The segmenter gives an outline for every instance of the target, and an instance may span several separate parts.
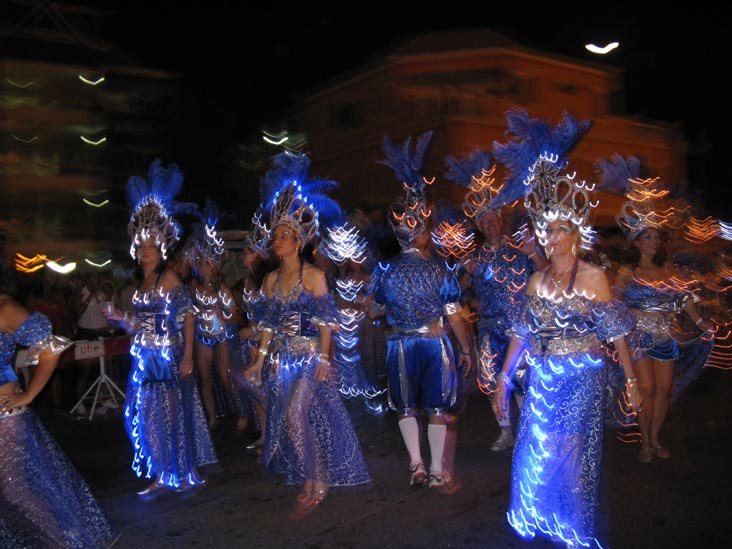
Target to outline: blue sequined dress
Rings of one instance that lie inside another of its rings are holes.
[[[27,406],[5,413],[0,413],[0,547],[35,548],[57,547],[100,548],[111,546],[119,535],[111,525],[105,513],[99,506],[87,485],[54,440],[43,426],[34,411]],[[30,355],[36,359],[40,352],[48,350],[58,354],[70,345],[69,341],[51,335],[51,323],[43,314],[33,313],[22,323],[14,334],[0,331],[0,385],[16,381],[12,366],[12,358],[17,344],[31,347]]]
[[[516,444],[513,457],[511,499],[507,520],[520,536],[529,539],[539,535],[565,543],[580,543],[584,546],[600,546],[595,537],[595,515],[598,505],[598,493],[601,462],[608,353],[601,342],[615,339],[628,333],[636,323],[633,316],[621,302],[594,302],[573,293],[557,301],[535,295],[527,297],[518,318],[513,322],[517,335],[526,344],[529,384],[519,422]]]
[[[627,339],[634,363],[647,356],[660,361],[675,361],[673,383],[669,403],[674,403],[692,381],[698,378],[707,361],[714,344],[714,338],[708,334],[701,334],[681,344],[674,337],[675,315],[679,314],[687,300],[692,299],[692,293],[677,288],[672,284],[649,284],[635,277],[628,281],[623,292],[622,299],[631,310],[637,310],[637,325]]]
[[[157,476],[160,482],[175,489],[199,483],[195,473],[196,467],[217,461],[194,376],[183,379],[179,372],[184,350],[183,317],[195,313],[190,294],[183,286],[178,286],[167,292],[157,289],[136,293],[133,300],[139,328],[130,351],[133,358],[127,389],[125,408],[125,425],[134,448],[133,469],[137,475],[152,478]]]
[[[279,291],[279,280],[275,283],[273,296],[267,300],[262,327],[274,331],[268,354],[271,365],[268,382],[267,426],[262,458],[269,472],[284,475],[287,484],[300,484],[308,480],[332,486],[350,486],[370,482],[371,478],[355,431],[334,381],[318,382],[314,379],[319,351],[319,326],[337,326],[337,310],[332,295],[316,297],[302,288],[302,272],[299,280],[287,296]]]

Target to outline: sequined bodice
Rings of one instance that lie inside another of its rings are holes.
[[[136,338],[136,342],[146,345],[153,344],[153,340],[161,342],[165,339],[172,339],[182,333],[184,314],[195,312],[190,294],[187,289],[182,286],[176,286],[166,293],[159,288],[157,288],[144,292],[137,291],[133,298],[133,304],[138,321],[139,331]]]

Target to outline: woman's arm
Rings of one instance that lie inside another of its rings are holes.
[[[492,406],[494,413],[499,420],[505,417],[508,403],[508,390],[513,386],[511,381],[519,360],[524,352],[525,344],[518,336],[512,335],[501,371],[498,375],[496,381],[496,390],[492,398]]]

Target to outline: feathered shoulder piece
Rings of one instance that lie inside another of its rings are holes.
[[[484,213],[493,212],[500,215],[500,209],[494,205],[494,200],[501,189],[501,185],[496,184],[494,176],[495,168],[491,166],[491,159],[489,154],[485,151],[477,149],[472,153],[459,159],[451,156],[445,157],[445,163],[448,169],[444,177],[469,190],[464,199],[463,206],[463,211],[466,217],[478,224]]]
[[[163,259],[167,258],[167,253],[180,238],[180,228],[173,215],[177,213],[188,213],[194,209],[190,204],[180,204],[173,201],[182,188],[183,176],[177,165],[162,166],[161,160],[157,159],[151,164],[147,180],[137,176],[130,177],[127,184],[127,200],[132,210],[127,230],[132,240],[130,254],[135,258],[136,250],[144,241],[152,239],[160,249]]]
[[[531,175],[530,170],[542,156],[555,159],[555,164],[561,168],[566,164],[566,156],[574,147],[590,126],[590,121],[578,121],[568,113],[564,113],[561,122],[553,127],[541,119],[530,118],[525,110],[512,110],[506,112],[507,129],[506,133],[513,136],[512,140],[506,143],[493,142],[493,156],[496,161],[504,165],[509,171],[506,184],[495,200],[496,207],[509,204],[522,197],[527,191],[526,186]]]
[[[378,162],[392,168],[398,180],[402,182],[405,194],[397,199],[389,209],[390,215],[389,219],[398,241],[402,247],[409,247],[416,237],[425,231],[427,219],[431,213],[426,204],[425,188],[427,183],[422,172],[426,150],[432,137],[432,130],[421,135],[417,140],[414,154],[411,149],[411,136],[400,146],[395,145],[388,136],[384,137],[382,146],[386,159]]]
[[[604,189],[614,191],[625,196],[629,199],[621,205],[620,211],[616,216],[616,222],[628,241],[634,241],[642,231],[652,227],[661,228],[666,222],[668,216],[657,211],[658,201],[668,194],[668,190],[661,190],[658,178],[648,179],[640,179],[640,162],[636,157],[630,156],[625,158],[615,153],[609,161],[599,161],[597,166],[601,174],[600,184]]]
[[[306,155],[289,151],[274,156],[271,167],[261,181],[260,188],[264,210],[269,212],[270,227],[272,231],[277,225],[285,225],[296,231],[300,237],[301,247],[317,236],[321,225],[326,227],[339,222],[342,218],[342,210],[336,201],[328,197],[325,193],[337,188],[338,184],[333,181],[309,177],[310,160]]]

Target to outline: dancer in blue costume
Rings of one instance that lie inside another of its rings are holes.
[[[209,428],[213,431],[217,428],[216,401],[212,371],[214,359],[217,367],[218,381],[222,390],[218,399],[225,415],[229,406],[235,408],[237,430],[244,430],[248,422],[248,414],[241,396],[233,388],[229,373],[230,367],[230,354],[234,345],[232,341],[237,333],[237,307],[231,291],[222,281],[221,268],[228,254],[224,248],[224,242],[217,234],[218,212],[211,201],[207,199],[204,215],[204,222],[197,227],[195,233],[195,242],[189,252],[196,280],[193,290],[194,302],[196,307],[195,328],[195,366],[200,384],[201,395],[208,420]]]
[[[545,123],[531,119],[523,112],[508,112],[509,129],[518,137],[510,146],[536,158],[533,164],[513,164],[514,176],[520,181],[527,179],[530,192],[524,203],[532,218],[536,234],[551,264],[530,278],[523,307],[517,308],[513,321],[514,331],[503,367],[498,377],[492,408],[499,418],[504,414],[513,370],[522,354],[526,353],[529,383],[519,422],[512,466],[511,499],[507,519],[518,535],[529,540],[539,535],[569,546],[601,546],[596,537],[595,526],[601,468],[607,352],[602,341],[613,342],[626,377],[629,402],[636,411],[642,403],[624,336],[632,329],[635,320],[626,307],[612,297],[604,271],[577,258],[577,248],[589,245],[591,233],[586,221],[592,208],[585,185],[562,173],[563,164],[557,164],[569,141],[547,142],[544,154],[535,149],[536,141],[522,133],[528,127],[543,135],[575,135],[575,140],[586,129],[566,114],[562,124],[554,132],[535,130]]]
[[[30,314],[9,296],[0,293],[0,547],[44,548],[49,547],[102,548],[111,546],[119,535],[110,524],[106,515],[99,506],[85,482],[41,423],[30,405],[46,384],[56,366],[59,355],[72,343],[64,338],[52,335],[50,322],[46,316],[39,313]],[[29,364],[35,364],[33,377],[25,390],[21,389],[11,364],[17,344],[29,347]]]
[[[399,414],[399,427],[410,458],[410,486],[419,487],[428,483],[430,487],[450,491],[454,473],[443,468],[447,435],[447,425],[456,419],[449,411],[457,401],[457,383],[455,357],[452,345],[443,324],[443,316],[447,316],[453,332],[461,347],[459,356],[466,377],[472,369],[472,356],[470,340],[460,309],[460,290],[455,272],[448,269],[444,263],[431,259],[426,253],[429,237],[427,222],[430,212],[425,199],[424,181],[421,172],[425,152],[433,132],[420,135],[412,156],[409,137],[401,148],[394,146],[388,138],[384,138],[385,164],[394,170],[407,192],[391,206],[390,221],[402,250],[399,255],[386,263],[380,263],[372,274],[373,305],[371,311],[373,317],[384,314],[394,331],[388,338],[387,347],[388,394],[390,408]],[[424,464],[420,447],[421,429],[417,418],[422,410],[430,417],[427,432],[431,456],[429,478]]]
[[[267,275],[263,285],[266,307],[261,325],[262,333],[257,357],[246,374],[255,384],[260,381],[266,358],[269,364],[267,423],[262,459],[269,472],[284,475],[287,484],[305,484],[297,499],[300,512],[308,511],[323,502],[331,486],[351,486],[366,483],[371,480],[355,431],[338,391],[331,366],[331,330],[337,326],[337,312],[334,300],[328,291],[324,273],[299,257],[302,247],[315,237],[321,220],[340,213],[337,204],[318,192],[336,185],[331,182],[308,179],[309,158],[293,153],[283,153],[274,157],[274,165],[265,178],[263,194],[271,208],[272,251],[281,260],[280,267]]]
[[[627,240],[639,250],[640,258],[637,265],[620,267],[614,282],[618,293],[637,318],[637,326],[628,339],[644,405],[638,419],[641,435],[641,448],[637,459],[643,463],[650,463],[654,456],[660,459],[669,459],[672,453],[660,442],[660,432],[666,417],[675,376],[677,374],[687,379],[696,377],[703,366],[711,349],[710,340],[699,340],[696,345],[702,352],[687,349],[687,362],[676,362],[680,357],[678,344],[671,333],[674,315],[683,311],[705,332],[713,329],[713,323],[700,317],[693,302],[692,286],[681,281],[669,263],[660,259],[660,229],[669,217],[655,208],[668,192],[659,190],[657,179],[639,179],[640,166],[637,158],[615,155],[610,162],[601,164],[605,184],[612,184],[613,177],[628,185],[627,194],[630,200],[623,204],[616,219]]]
[[[447,178],[469,189],[463,204],[463,212],[477,227],[483,235],[483,243],[469,259],[464,263],[477,300],[479,363],[478,382],[481,390],[488,394],[495,390],[495,377],[502,367],[510,339],[508,319],[508,313],[516,304],[516,297],[524,292],[530,276],[533,272],[544,268],[548,264],[537,249],[536,240],[530,231],[517,243],[505,239],[500,205],[494,202],[501,188],[495,183],[489,155],[485,151],[478,150],[460,161],[452,157],[445,158],[448,169]],[[514,446],[510,408],[508,406],[505,416],[497,420],[500,428],[499,436],[490,447],[492,451],[502,451]],[[525,374],[525,368],[518,368],[517,379]]]
[[[217,461],[193,374],[193,353],[195,308],[190,294],[173,271],[162,266],[168,251],[178,239],[179,227],[173,216],[173,199],[180,189],[182,176],[177,166],[163,167],[157,159],[150,168],[149,184],[141,178],[131,177],[128,183],[128,199],[133,209],[128,231],[132,239],[131,254],[139,262],[144,278],[133,298],[134,316],[116,311],[110,318],[120,319],[127,330],[136,334],[130,351],[133,358],[128,384],[124,415],[126,428],[134,449],[133,468],[138,477],[155,480],[138,494],[144,499],[151,499],[161,494],[164,489],[182,491],[204,485],[205,480],[200,477],[197,468]]]

